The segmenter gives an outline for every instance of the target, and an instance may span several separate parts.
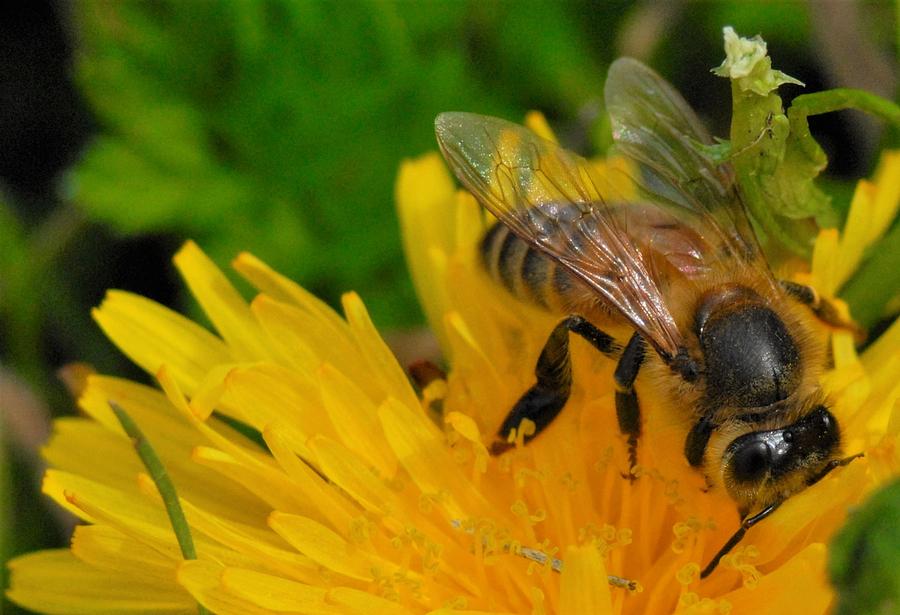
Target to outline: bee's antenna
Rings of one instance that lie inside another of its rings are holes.
[[[826,464],[820,473],[811,478],[807,483],[809,485],[813,485],[821,480],[829,473],[836,468],[845,466],[856,459],[865,457],[865,453],[861,452],[844,458],[833,460]]]
[[[783,500],[774,503],[770,505],[757,514],[751,517],[745,518],[738,529],[718,552],[700,574],[700,578],[703,579],[713,572],[722,558],[730,552],[740,541],[749,529],[773,513],[783,502]]]

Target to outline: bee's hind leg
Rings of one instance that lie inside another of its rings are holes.
[[[492,454],[500,454],[514,445],[509,441],[511,432],[516,429],[525,418],[535,424],[535,432],[525,437],[526,441],[532,439],[548,426],[564,407],[570,395],[572,379],[569,346],[569,332],[579,335],[606,356],[616,356],[620,349],[612,337],[597,328],[581,316],[572,315],[559,322],[551,333],[542,350],[535,369],[536,383],[519,399],[503,422],[498,432],[498,436],[491,448]]]
[[[633,481],[636,477],[634,470],[637,464],[637,451],[638,439],[641,433],[641,424],[640,409],[636,392],[634,390],[633,385],[645,356],[645,343],[643,337],[638,333],[634,333],[623,351],[616,368],[614,375],[616,385],[615,404],[620,431],[627,436],[629,460],[628,478]]]

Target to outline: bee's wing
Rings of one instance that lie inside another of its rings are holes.
[[[617,151],[641,165],[641,176],[638,180],[645,197],[670,211],[703,235],[711,243],[720,246],[717,258],[730,257],[752,265],[761,275],[770,276],[745,209],[736,188],[730,168],[726,165],[719,165],[700,148],[713,142],[694,112],[674,88],[650,68],[632,58],[622,58],[614,61],[609,70],[604,92]]]
[[[460,180],[488,210],[520,237],[555,259],[602,295],[626,317],[665,358],[674,356],[683,345],[682,336],[668,307],[652,259],[624,226],[622,213],[628,205],[613,206],[603,198],[609,194],[587,161],[517,125],[495,118],[466,113],[443,113],[435,121],[437,139],[445,157]]]

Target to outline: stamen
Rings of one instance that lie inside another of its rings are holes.
[[[675,576],[679,584],[686,586],[694,582],[698,577],[701,570],[699,565],[693,562],[692,562],[679,569]]]
[[[513,542],[504,542],[500,546],[503,552],[516,555],[550,569],[558,573],[562,572],[564,563],[561,559],[550,556],[542,550],[521,546]],[[636,581],[615,575],[607,575],[608,585],[625,589],[634,592],[638,591],[640,586]],[[471,527],[464,527],[462,520],[454,519],[450,524],[456,529],[462,529],[468,534],[475,534],[475,529]],[[485,535],[482,539],[482,546],[487,546],[487,538]]]

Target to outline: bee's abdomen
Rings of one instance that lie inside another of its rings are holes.
[[[484,236],[480,248],[483,263],[489,275],[501,284],[517,297],[548,309],[554,309],[564,302],[565,295],[574,288],[572,276],[552,259],[517,236],[503,224],[495,224]]]

